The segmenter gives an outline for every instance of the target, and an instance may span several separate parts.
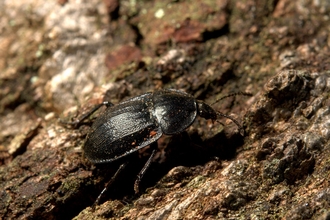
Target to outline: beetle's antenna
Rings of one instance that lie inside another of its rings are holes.
[[[249,96],[253,96],[253,94],[245,92],[239,92],[235,93],[229,94],[218,99],[216,101],[211,104],[211,106],[220,101],[226,98],[239,95]]]
[[[230,116],[222,113],[218,111],[215,113],[219,116],[227,118],[234,122],[238,127],[243,137],[244,135],[244,129],[237,120]],[[240,95],[249,96],[253,96],[253,94],[245,92],[237,92],[235,93],[229,94],[218,99],[210,105],[213,105],[218,102],[226,98],[235,96]]]
[[[244,135],[244,129],[239,123],[237,120],[230,116],[222,113],[218,111],[216,112],[218,116],[224,117],[229,119],[235,123],[238,127],[240,131],[240,133],[243,137]]]

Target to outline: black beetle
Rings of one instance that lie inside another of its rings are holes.
[[[83,149],[86,157],[94,163],[108,163],[128,155],[136,151],[149,145],[153,145],[154,150],[152,154],[138,176],[134,186],[135,191],[138,192],[139,182],[150,163],[154,155],[158,140],[163,134],[170,135],[176,134],[182,132],[192,124],[198,115],[206,119],[217,120],[218,116],[226,117],[230,119],[243,131],[243,129],[237,121],[229,116],[215,111],[212,107],[205,103],[182,91],[171,89],[165,89],[154,92],[150,92],[136,97],[131,98],[116,105],[109,102],[103,102],[86,114],[79,120],[69,124],[76,125],[92,114],[102,106],[106,105],[107,109],[95,120],[87,137]],[[218,100],[231,96],[238,95],[249,95],[251,94],[241,92],[228,95]],[[123,169],[123,164],[119,169]],[[105,190],[103,190],[100,197]]]

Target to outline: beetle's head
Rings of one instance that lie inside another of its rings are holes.
[[[241,134],[244,136],[244,131],[243,127],[239,124],[239,122],[232,117],[228,115],[224,114],[220,112],[216,112],[212,107],[205,103],[201,101],[197,101],[198,107],[198,115],[206,119],[211,119],[213,122],[217,120],[219,116],[220,117],[224,117],[227,118],[231,120],[237,125],[239,129]]]
[[[207,119],[212,119],[210,120],[215,121],[217,118],[217,114],[216,112],[212,107],[205,103],[201,101],[197,101],[198,109],[197,108],[198,114],[199,116],[204,118]]]

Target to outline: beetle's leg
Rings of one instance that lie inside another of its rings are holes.
[[[98,205],[100,201],[100,200],[103,195],[107,190],[110,185],[112,184],[119,174],[124,169],[128,163],[129,162],[124,162],[126,163],[121,164],[119,168],[118,168],[116,172],[112,177],[106,184],[104,188],[98,196],[93,205],[92,204],[92,209],[94,210],[97,204]]]
[[[137,195],[139,192],[139,187],[141,180],[143,177],[146,171],[149,167],[155,154],[157,150],[157,142],[156,142],[152,144],[151,143],[153,150],[149,158],[142,169],[139,173],[136,180],[134,184],[134,190]]]
[[[233,121],[238,127],[240,131],[240,133],[243,137],[244,135],[244,128],[240,125],[238,121],[230,116],[222,113],[220,112],[216,112],[218,116],[225,117]]]
[[[65,122],[61,120],[60,119],[60,123],[73,126],[74,127],[78,127],[84,120],[90,116],[100,108],[103,106],[110,107],[114,105],[113,103],[107,101],[103,101],[103,102],[95,106],[91,110],[84,114],[78,119],[72,122]]]

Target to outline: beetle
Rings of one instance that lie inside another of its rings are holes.
[[[136,193],[139,191],[139,183],[150,164],[157,148],[157,141],[163,134],[167,135],[171,135],[180,133],[187,129],[195,120],[197,116],[214,121],[222,116],[230,119],[244,132],[243,128],[236,120],[229,116],[214,110],[211,106],[202,101],[196,99],[192,96],[180,90],[168,89],[164,89],[153,92],[150,92],[134,97],[115,105],[110,102],[106,101],[96,106],[89,112],[84,115],[77,121],[68,124],[77,125],[87,118],[102,106],[107,106],[106,110],[97,117],[91,127],[91,129],[87,136],[83,149],[85,155],[92,163],[109,163],[131,154],[147,146],[151,145],[153,149],[152,153],[145,165],[138,175],[134,185],[134,189]],[[218,100],[228,97],[238,95],[252,95],[248,93],[240,92],[225,96]],[[118,170],[110,182],[111,182],[120,170],[124,168],[125,162]],[[106,187],[98,197],[97,201],[106,189]]]

